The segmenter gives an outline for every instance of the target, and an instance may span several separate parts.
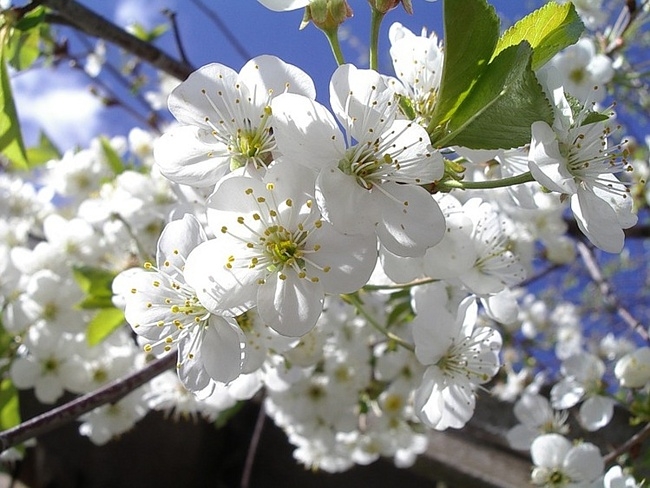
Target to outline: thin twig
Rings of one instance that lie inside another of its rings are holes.
[[[650,436],[650,422],[644,426],[644,428],[638,432],[620,446],[611,452],[604,456],[604,461],[606,465],[607,465],[615,461],[617,457],[623,454],[631,449],[637,445],[641,444],[644,440]]]
[[[622,320],[642,337],[647,342],[649,337],[645,327],[622,305],[614,293],[609,283],[604,277],[596,259],[592,251],[585,243],[578,241],[577,246],[578,251],[585,264],[587,270],[591,278],[598,287],[606,305],[615,311]]]
[[[247,61],[253,57],[228,27],[225,22],[222,21],[218,14],[207,6],[200,0],[191,0],[191,2],[209,18],[222,33],[242,58]]]
[[[158,69],[180,80],[185,80],[194,69],[187,63],[175,59],[150,43],[144,41],[131,34],[74,0],[39,0],[41,4],[52,9],[77,29],[89,35],[103,39],[122,48],[149,63]]]
[[[95,391],[84,395],[24,422],[17,426],[0,433],[0,452],[17,445],[27,440],[49,432],[70,422],[82,415],[100,406],[116,402],[128,394],[176,364],[177,360],[177,353],[172,351],[165,356],[150,363],[143,369],[125,377],[114,381]]]
[[[252,474],[254,462],[261,437],[266,416],[266,414],[263,401],[261,401],[258,414],[249,446],[242,475],[240,488],[248,488]]]
[[[169,9],[164,9],[162,13],[169,18],[171,24],[174,37],[175,41],[179,54],[181,58],[181,61],[189,65],[190,64],[183,44],[179,29],[178,24],[176,20],[176,12]]]

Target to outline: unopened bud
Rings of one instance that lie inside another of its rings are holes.
[[[391,10],[395,8],[402,2],[404,8],[407,13],[412,14],[413,10],[411,0],[368,0],[368,1],[372,8],[379,12],[384,14]]]
[[[315,26],[324,31],[329,31],[336,30],[347,18],[352,17],[353,12],[346,0],[313,0],[305,9],[305,13],[300,28],[303,28],[311,21]]]
[[[650,380],[650,347],[643,347],[622,357],[617,363],[614,370],[615,375],[619,380],[622,386],[630,388],[640,388],[645,386]]]

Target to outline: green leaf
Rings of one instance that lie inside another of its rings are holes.
[[[500,38],[493,56],[495,57],[508,47],[518,44],[523,41],[527,41],[533,49],[534,53],[532,59],[532,69],[536,70],[562,49],[577,42],[584,30],[584,27],[571,1],[559,6],[556,2],[549,2],[544,6],[528,15],[519,21],[504,33]]]
[[[9,64],[15,69],[19,71],[29,68],[40,55],[40,29],[33,29],[26,31],[21,31],[14,29],[8,40],[6,56]]]
[[[34,168],[54,159],[61,159],[62,155],[58,149],[45,133],[41,132],[39,136],[39,145],[28,148],[26,152],[28,163],[30,168]]]
[[[6,379],[0,382],[0,430],[6,430],[20,424],[21,420],[19,405],[18,391],[17,390],[9,379]]]
[[[442,76],[437,103],[429,129],[429,133],[433,132],[452,116],[454,111],[462,102],[472,87],[483,73],[491,57],[497,42],[499,34],[499,20],[493,7],[487,4],[486,0],[444,0],[444,20],[445,52]]]
[[[108,163],[113,172],[117,175],[121,174],[125,169],[124,163],[118,154],[111,145],[109,140],[105,137],[101,137],[100,140],[101,146]]]
[[[166,24],[161,24],[157,26],[150,30],[147,30],[141,23],[136,23],[129,26],[130,31],[134,36],[143,41],[148,42],[153,42],[164,34],[170,27]]]
[[[5,46],[7,30],[3,29],[0,35],[1,44],[0,49],[0,153],[4,154],[11,162],[15,169],[26,170],[28,169],[26,154],[17,113],[14,102],[11,85],[6,64]]]
[[[441,143],[479,149],[494,149],[518,147],[529,143],[531,135],[530,128],[533,122],[541,120],[553,124],[553,111],[531,67],[532,49],[526,41],[517,46],[512,46],[504,50],[491,62],[483,75],[472,89],[470,93],[454,113],[446,127],[448,134]]]
[[[113,294],[112,289],[112,282],[116,275],[114,272],[99,268],[95,268],[88,266],[75,266],[73,269],[73,275],[80,288],[85,294],[84,298],[77,306],[84,309],[113,308],[112,298]]]
[[[98,312],[89,323],[86,333],[87,341],[90,346],[94,346],[98,344],[110,335],[111,333],[124,324],[124,314],[121,309],[114,308],[104,308],[98,311]]]
[[[45,7],[41,6],[36,7],[28,12],[19,20],[11,26],[18,30],[25,31],[30,30],[40,25],[44,21],[45,17]]]
[[[220,412],[214,423],[215,427],[219,429],[223,428],[228,422],[232,418],[240,411],[245,404],[245,401],[239,401],[234,405],[227,409]]]

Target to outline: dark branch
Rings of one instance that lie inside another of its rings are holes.
[[[195,69],[187,63],[174,59],[153,45],[138,38],[127,32],[103,17],[97,14],[74,0],[41,0],[39,3],[50,8],[70,25],[86,34],[103,39],[124,49],[162,71],[182,81]]]
[[[128,394],[176,364],[177,354],[172,351],[167,355],[148,364],[144,369],[123,378],[114,381],[95,391],[82,396],[24,422],[17,426],[0,433],[0,452],[17,445],[27,440],[51,431],[76,419],[80,416],[100,406],[116,402]]]
[[[595,256],[586,244],[577,241],[577,249],[585,264],[587,270],[591,278],[598,287],[605,303],[608,307],[616,311],[618,315],[627,325],[641,336],[647,342],[649,337],[645,327],[622,305],[613,291],[608,281],[604,278]]]

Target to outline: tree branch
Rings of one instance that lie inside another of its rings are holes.
[[[578,241],[576,245],[579,253],[585,264],[587,270],[591,278],[597,286],[607,306],[616,312],[621,319],[631,328],[639,334],[645,341],[649,341],[649,337],[645,327],[622,305],[612,290],[610,285],[603,275],[596,259],[594,255],[587,245],[582,242]]]
[[[150,363],[143,369],[123,378],[116,380],[93,392],[84,395],[24,422],[17,426],[0,433],[0,452],[32,438],[51,431],[76,419],[80,416],[102,405],[116,402],[128,394],[176,364],[178,354],[174,351],[170,351],[167,355]]]
[[[173,58],[151,44],[136,37],[74,0],[40,0],[40,4],[53,10],[73,27],[89,35],[103,39],[124,49],[162,71],[181,80],[185,80],[194,69],[191,65]]]

